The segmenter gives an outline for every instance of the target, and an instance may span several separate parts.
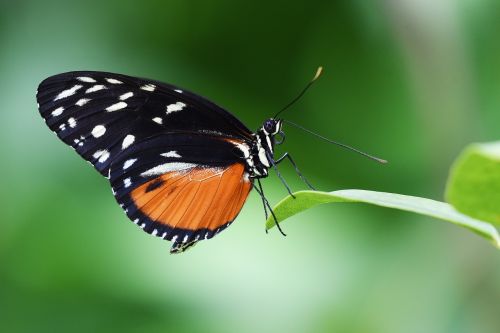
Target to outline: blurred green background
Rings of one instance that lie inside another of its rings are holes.
[[[324,76],[294,108],[286,112],[287,118],[323,134],[388,159],[390,164],[383,166],[324,143],[292,128],[286,128],[287,142],[279,149],[291,152],[301,169],[320,190],[357,188],[396,192],[442,200],[447,171],[457,153],[469,142],[500,139],[500,2],[495,0],[279,1],[270,2],[200,1],[0,1],[0,170],[3,176],[0,191],[0,332],[395,332],[500,332],[500,262],[498,253],[489,243],[462,229],[421,216],[355,204],[341,204],[319,207],[295,217],[283,225],[288,237],[281,237],[275,228],[266,236],[260,198],[252,192],[236,223],[213,240],[204,242],[183,255],[169,256],[169,243],[148,235],[129,222],[114,199],[106,180],[61,142],[46,127],[37,111],[35,97],[36,85],[47,76],[70,70],[101,70],[152,78],[172,83],[205,96],[228,109],[254,129],[286,103],[308,82],[319,64],[325,67]],[[275,203],[287,193],[274,175],[263,182],[271,202]],[[305,188],[289,166],[281,169],[295,190]]]

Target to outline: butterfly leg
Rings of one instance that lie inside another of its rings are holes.
[[[263,191],[260,191],[254,184],[254,188],[258,193],[261,197],[265,206],[267,206],[270,212],[273,217],[275,224],[280,232],[283,236],[287,236],[286,235],[281,228],[281,227],[276,217],[274,212],[271,207],[268,201],[264,195]],[[267,229],[266,232],[267,234]]]
[[[316,190],[310,183],[302,174],[298,168],[296,164],[289,153],[287,151],[286,153],[275,161],[276,164],[278,164],[284,160],[286,158],[288,159],[295,169],[296,172],[304,183],[311,189],[314,190]]]
[[[267,208],[265,201],[265,195],[261,184],[260,179],[257,179],[257,182],[259,187],[260,193],[262,193],[261,197],[264,209],[266,221],[268,219],[268,215]]]
[[[291,190],[284,178],[282,176],[277,167],[276,162],[275,162],[270,154],[266,152],[267,158],[269,160],[278,176],[278,177],[286,188],[291,197],[295,199],[295,197],[291,191]]]
[[[170,252],[171,254],[175,254],[184,252],[188,249],[194,246],[199,241],[194,240],[186,243],[180,242],[175,242],[172,246]]]

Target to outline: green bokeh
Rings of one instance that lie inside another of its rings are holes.
[[[282,238],[276,230],[264,234],[264,217],[258,196],[252,194],[235,224],[215,239],[199,245],[184,255],[169,256],[169,244],[142,232],[126,218],[112,196],[107,181],[53,136],[37,113],[35,94],[38,83],[49,75],[71,70],[89,69],[117,72],[162,80],[195,91],[226,107],[253,129],[290,100],[310,78],[319,64],[326,72],[313,89],[285,116],[296,122],[335,139],[367,150],[391,161],[385,167],[323,143],[293,128],[287,128],[286,150],[292,153],[300,168],[319,189],[362,188],[442,199],[448,168],[459,151],[470,141],[494,141],[500,137],[500,2],[492,0],[472,1],[277,1],[273,2],[197,1],[32,1],[0,1],[0,170],[2,174],[0,240],[0,332],[366,332],[498,332],[500,328],[500,261],[496,249],[468,232],[445,224],[428,223],[428,218],[378,208],[353,205],[320,207],[293,218],[298,220],[284,226],[289,237]],[[271,202],[276,202],[286,193],[275,176],[263,181]],[[290,167],[284,167],[283,173],[294,189],[305,189]]]

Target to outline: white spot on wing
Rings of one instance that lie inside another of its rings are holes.
[[[156,117],[152,119],[153,121],[159,124],[162,124],[162,118],[158,117]]]
[[[68,119],[68,125],[72,128],[76,127],[77,122],[76,122],[75,118],[72,117]]]
[[[121,84],[124,83],[116,79],[110,78],[106,78],[106,81],[112,84]]]
[[[188,239],[188,235],[185,235],[184,239],[183,237],[183,243],[186,243]]]
[[[177,151],[168,151],[170,152],[160,154],[161,156],[166,157],[172,157],[179,158],[182,156],[178,154]]]
[[[118,98],[121,100],[125,100],[133,96],[134,95],[133,92],[128,92],[124,94],[123,94]]]
[[[125,178],[123,182],[124,182],[124,187],[127,188],[131,185],[131,178]]]
[[[66,129],[66,125],[65,124],[61,124],[59,127],[60,130],[63,131]]]
[[[156,88],[156,86],[152,84],[146,84],[142,86],[139,88],[146,91],[150,91],[151,92],[155,90]]]
[[[84,82],[93,83],[97,81],[90,77],[77,77],[78,80]]]
[[[83,146],[85,138],[82,136],[81,135],[79,139],[74,139],[74,143],[81,147],[82,146]]]
[[[183,91],[179,89],[175,89],[177,90],[173,90],[178,93],[183,93]]]
[[[187,105],[182,102],[176,102],[178,103],[171,104],[167,106],[167,108],[166,113],[169,114],[173,112],[181,111],[181,110]]]
[[[137,160],[137,158],[133,158],[135,159],[130,159],[124,162],[123,167],[124,170],[128,168],[134,164]]]
[[[101,163],[105,162],[108,158],[109,158],[110,154],[108,151],[104,151],[100,157],[98,161]]]
[[[73,87],[63,91],[57,95],[54,101],[71,96],[78,90],[84,86],[81,85],[75,85]]]
[[[106,161],[109,158],[110,154],[107,150],[98,150],[93,154],[93,158],[98,159],[98,162],[102,163]]]
[[[103,85],[96,85],[92,86],[93,87],[87,89],[85,93],[90,93],[98,91],[104,89],[105,89],[107,88]]]
[[[98,158],[102,155],[103,151],[104,150],[99,150],[97,151],[93,154],[93,158],[97,159]]]
[[[79,99],[75,104],[79,106],[83,106],[84,105],[90,101],[90,99],[82,98],[83,99]]]
[[[127,107],[127,103],[126,103],[122,101],[117,103],[116,103],[106,108],[106,111],[111,112],[120,110],[126,107]]]
[[[95,138],[98,138],[105,134],[106,130],[105,126],[101,125],[98,125],[94,127],[91,133]]]
[[[122,149],[125,149],[129,147],[135,140],[135,136],[133,135],[128,134],[124,139],[122,143]]]
[[[64,107],[59,107],[53,111],[52,110],[52,114],[51,112],[52,116],[55,116],[53,117],[61,115],[64,110]]]
[[[169,163],[161,164],[142,173],[141,174],[142,177],[154,176],[176,171],[181,171],[193,168],[194,167],[198,165],[193,163],[169,162],[171,163]]]
[[[157,229],[154,229],[152,233],[153,236],[156,236],[158,232]]]

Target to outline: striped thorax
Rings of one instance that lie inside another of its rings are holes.
[[[250,178],[264,178],[268,176],[268,170],[274,162],[273,158],[274,154],[275,136],[277,134],[281,131],[282,121],[271,118],[265,121],[260,129],[253,135],[254,139],[252,142],[248,152],[245,156],[248,171],[250,175]]]

